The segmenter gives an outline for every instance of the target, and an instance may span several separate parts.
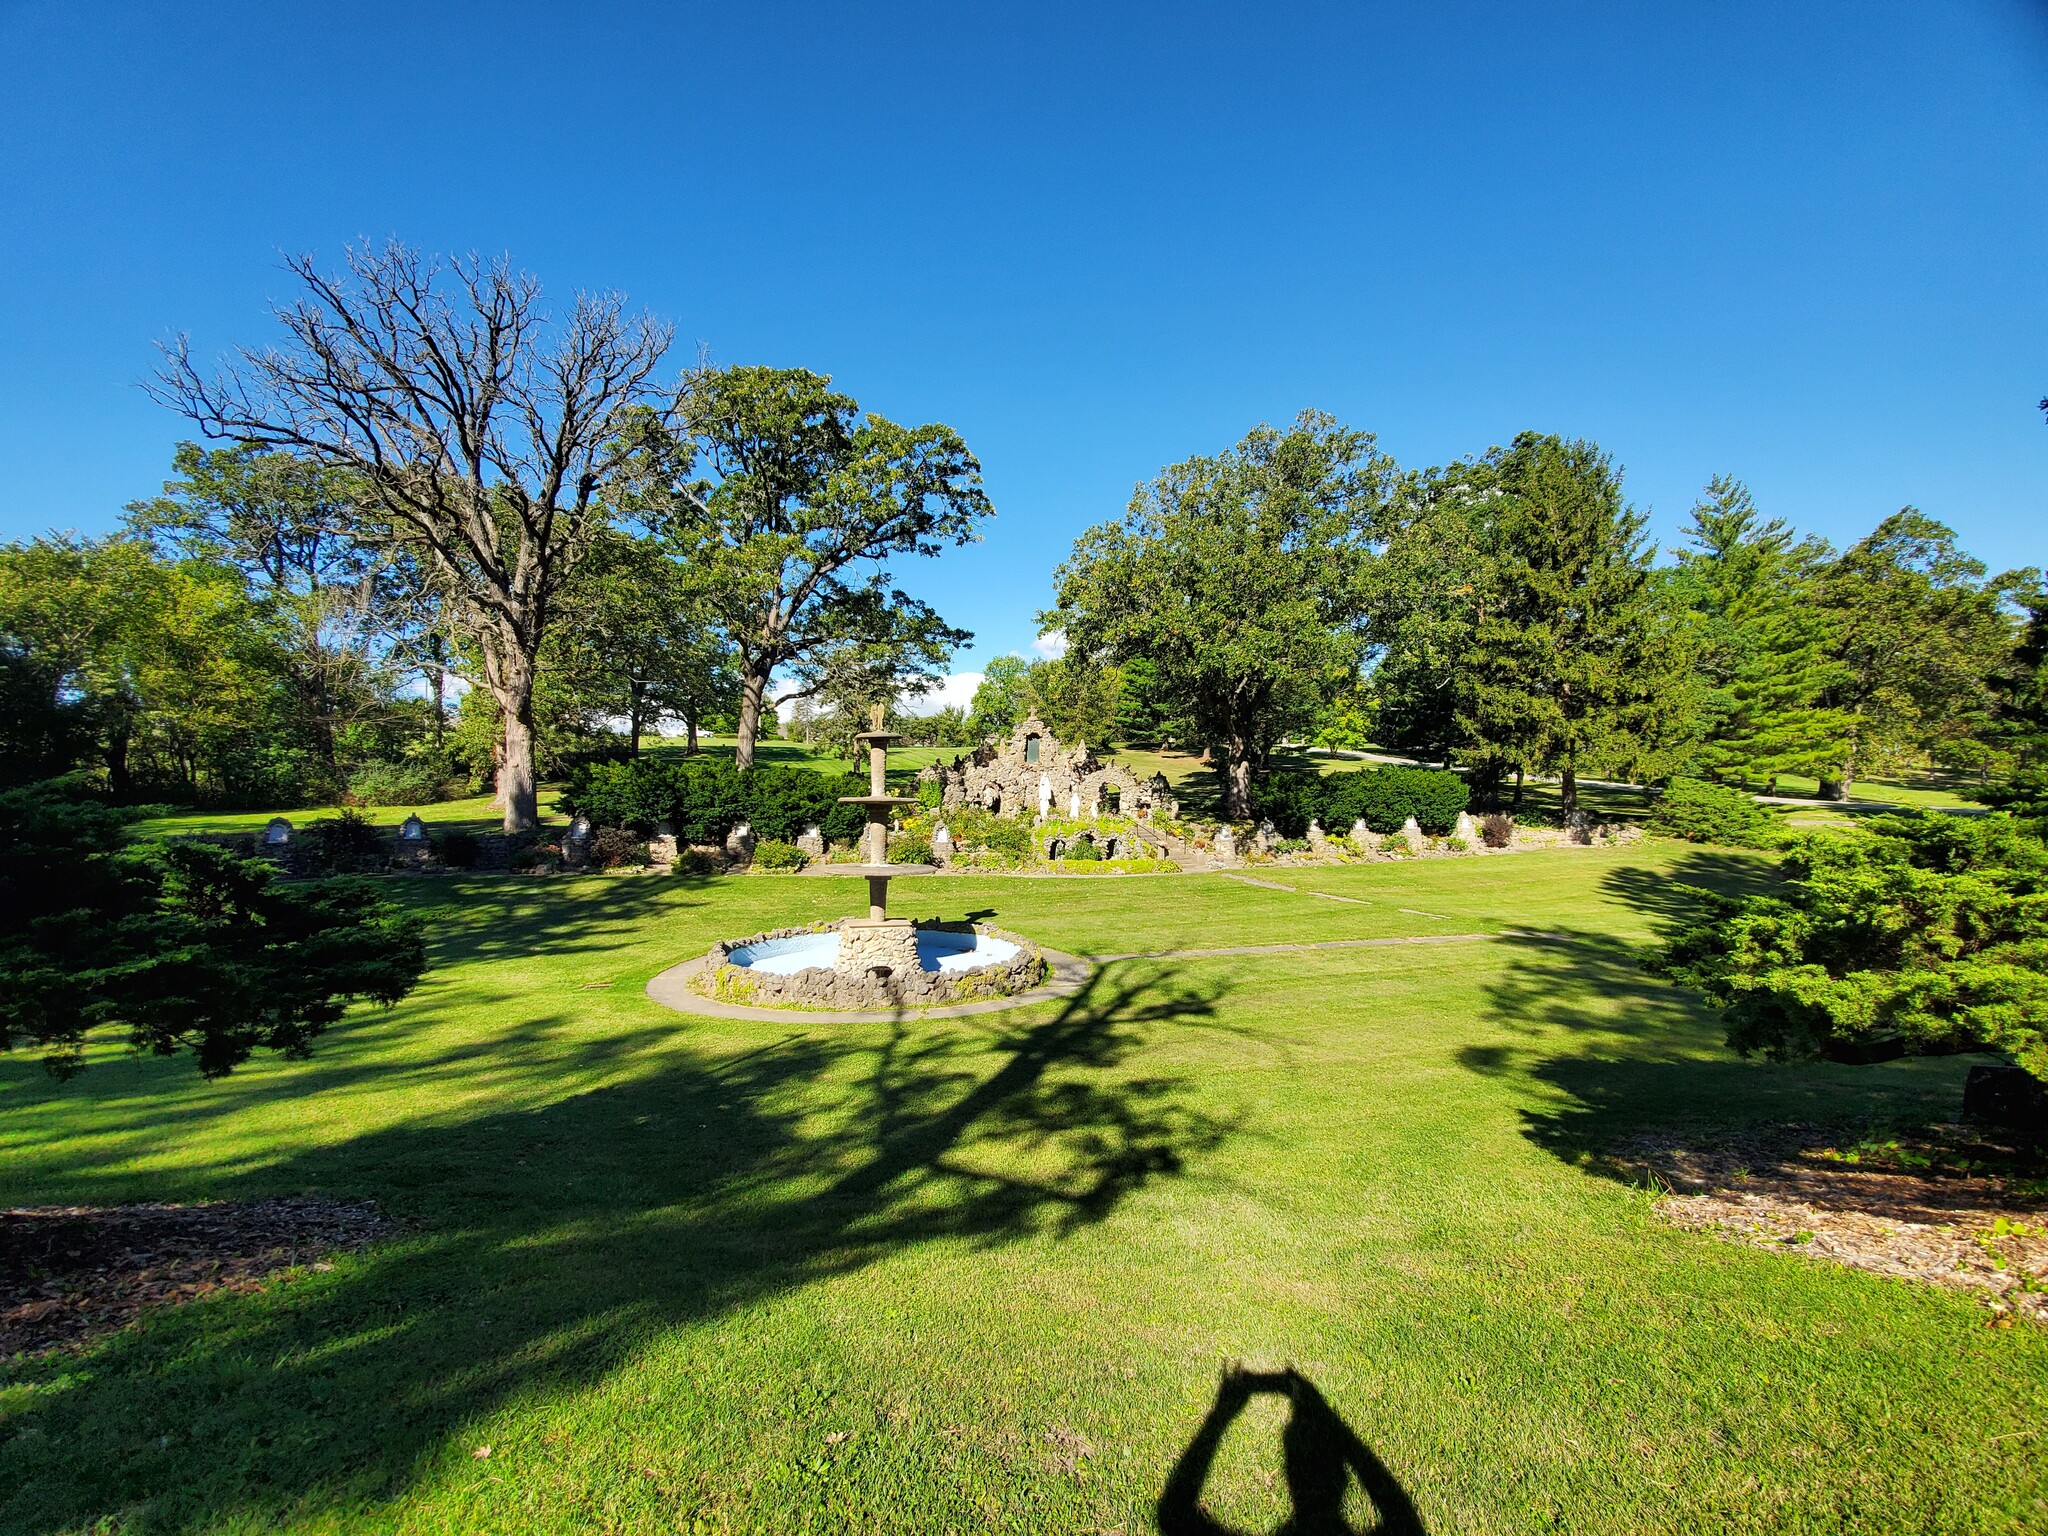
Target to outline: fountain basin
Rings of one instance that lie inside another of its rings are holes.
[[[914,940],[916,964],[861,964],[861,947],[853,949],[855,959],[842,970],[842,925],[780,930],[714,945],[696,979],[699,992],[721,1001],[760,1007],[850,1010],[937,1006],[1008,996],[1031,990],[1045,981],[1048,965],[1035,946],[1020,936],[973,923],[885,925]],[[856,932],[872,926],[852,920]]]
[[[764,940],[727,949],[726,964],[766,974],[788,975],[810,968],[835,969],[840,953],[840,934],[835,930]],[[1020,945],[988,934],[928,928],[918,930],[915,937],[919,967],[930,972],[961,972],[1008,961],[1019,952]]]

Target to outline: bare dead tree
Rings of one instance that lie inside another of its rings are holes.
[[[147,386],[154,398],[186,414],[209,436],[293,451],[362,475],[379,516],[365,521],[360,538],[409,549],[443,589],[448,615],[480,651],[484,680],[505,719],[498,789],[508,833],[537,825],[532,693],[540,644],[567,576],[608,517],[599,492],[617,464],[620,413],[641,399],[672,338],[670,328],[643,314],[628,315],[621,294],[578,295],[566,320],[557,324],[542,307],[539,283],[503,258],[441,260],[396,243],[350,248],[342,275],[325,275],[304,255],[286,261],[301,295],[272,311],[290,338],[285,346],[238,350],[218,375],[202,375],[183,336],[165,348],[165,363]]]

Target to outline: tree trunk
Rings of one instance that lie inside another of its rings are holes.
[[[697,719],[694,713],[686,719],[686,755],[693,755],[698,752],[699,748]]]
[[[1515,769],[1515,786],[1512,804],[1512,810],[1518,813],[1522,809],[1524,794],[1524,765],[1517,763]]]
[[[502,753],[497,772],[497,798],[503,814],[503,829],[507,834],[531,831],[538,825],[534,722],[532,710],[534,671],[533,658],[508,642],[502,642],[485,656],[486,680],[503,715]]]
[[[504,718],[504,754],[498,777],[499,798],[503,806],[503,830],[509,834],[533,830],[537,825],[537,792],[534,755],[534,734],[529,697],[517,710],[507,707]]]
[[[106,750],[106,757],[110,798],[117,804],[126,804],[132,790],[132,781],[128,765],[130,734],[126,727],[118,727],[110,732]]]
[[[756,739],[759,730],[769,678],[766,669],[749,668],[743,678],[734,765],[740,771],[748,771],[754,763]]]
[[[1569,818],[1578,808],[1577,785],[1575,767],[1575,763],[1569,758],[1562,770],[1561,781],[1561,806],[1563,814]]]
[[[1249,820],[1252,813],[1252,783],[1253,765],[1252,754],[1246,743],[1232,742],[1222,750],[1221,779],[1223,798],[1224,819],[1235,822]]]
[[[640,738],[643,726],[644,685],[639,682],[629,683],[629,756],[637,759],[640,749]]]

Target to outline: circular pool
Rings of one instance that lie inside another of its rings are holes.
[[[724,962],[762,974],[789,975],[811,968],[833,969],[837,962],[840,939],[836,930],[764,939],[729,949]],[[1009,961],[1020,952],[1017,943],[980,932],[935,930],[919,930],[915,938],[920,969],[932,972],[962,972]]]

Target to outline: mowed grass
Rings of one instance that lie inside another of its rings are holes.
[[[902,911],[980,912],[1065,949],[1091,953],[1439,932],[1517,933],[1480,942],[1111,964],[1072,1002],[962,1020],[815,1026],[685,1019],[644,998],[645,979],[716,938],[850,908],[855,886],[809,878],[416,881],[389,889],[434,909],[437,967],[413,1000],[330,1033],[310,1063],[262,1062],[222,1083],[106,1045],[82,1079],[58,1086],[29,1058],[0,1058],[0,1200],[10,1203],[232,1198],[305,1191],[375,1199],[405,1227],[389,1241],[261,1292],[164,1311],[83,1355],[14,1363],[0,1380],[0,1529],[11,1531],[1148,1531],[1161,1486],[1232,1360],[1297,1364],[1401,1483],[1430,1531],[1991,1531],[2048,1525],[2048,1340],[2032,1329],[1993,1330],[1970,1299],[1667,1228],[1636,1193],[1581,1166],[1586,1153],[1645,1128],[1954,1112],[1965,1062],[1793,1069],[1735,1060],[1688,997],[1642,974],[1636,949],[1679,909],[1674,885],[1767,880],[1757,860],[1656,844],[1278,874],[1288,893],[1218,877],[901,881]],[[1273,1400],[1261,1399],[1225,1442],[1207,1498],[1220,1519],[1267,1530],[1285,1514]]]

